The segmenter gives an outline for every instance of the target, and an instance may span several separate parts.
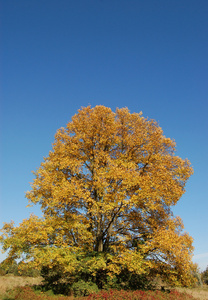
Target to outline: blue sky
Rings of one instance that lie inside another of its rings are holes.
[[[207,132],[208,124],[208,5],[207,0],[78,0],[43,0],[18,0],[1,0],[0,4],[1,48],[0,54],[1,108],[1,172],[0,225],[13,219],[17,225],[32,212],[41,215],[38,207],[26,208],[25,192],[30,189],[29,183],[33,178],[31,171],[37,169],[51,148],[56,130],[66,124],[81,106],[93,106],[101,104],[113,108],[127,106],[131,112],[142,112],[145,117],[155,119],[163,129],[166,136],[176,140],[178,156],[190,159],[195,172],[186,186],[186,193],[172,210],[182,218],[186,229],[194,239],[195,253],[194,259],[203,270],[208,264],[208,224],[207,220],[208,204],[207,194],[208,178],[208,136]]]

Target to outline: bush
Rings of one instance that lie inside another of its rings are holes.
[[[72,288],[73,295],[76,297],[83,296],[87,296],[91,294],[96,293],[99,291],[97,285],[95,283],[91,282],[86,282],[82,280],[79,281],[74,283],[73,283],[71,288]]]
[[[126,269],[125,269],[118,275],[117,276],[117,286],[118,286],[123,289],[128,290],[148,290],[153,288],[152,281],[153,280],[149,279],[146,275],[139,275]]]
[[[152,289],[152,285],[150,280],[147,276],[143,275],[139,275],[126,269],[123,270],[120,274],[116,274],[110,277],[107,273],[107,271],[102,269],[98,269],[93,273],[88,270],[83,269],[81,272],[77,271],[77,273],[72,275],[64,272],[61,266],[57,264],[52,266],[44,266],[41,271],[41,275],[44,279],[44,284],[45,290],[52,290],[56,294],[61,294],[68,295],[72,293],[76,296],[86,296],[99,290],[103,290],[115,289],[119,290],[123,289],[125,290]]]
[[[31,287],[18,287],[20,288],[16,288],[16,294],[14,299],[17,300],[27,300],[38,299],[35,294]]]
[[[71,286],[73,282],[72,277],[70,280],[70,276],[69,276],[65,273],[63,271],[58,265],[56,265],[52,267],[51,268],[46,266],[42,267],[41,271],[41,275],[44,279],[43,286],[45,290],[52,290],[54,294],[58,294],[69,295],[71,292]]]

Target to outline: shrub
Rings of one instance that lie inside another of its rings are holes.
[[[73,295],[76,297],[83,296],[87,296],[91,294],[96,293],[99,291],[97,285],[95,283],[91,282],[86,282],[82,280],[79,281],[74,283],[73,282],[71,289],[72,287]]]
[[[45,290],[52,290],[54,294],[62,294],[66,295],[70,294],[71,290],[71,286],[73,282],[72,279],[70,281],[70,277],[63,273],[63,270],[57,265],[54,266],[50,268],[46,266],[42,267],[41,274],[41,275],[44,279],[43,285]]]
[[[159,291],[143,291],[139,290],[135,291],[129,291],[119,290],[121,291],[115,290],[111,290],[107,291],[100,291],[99,293],[90,295],[86,298],[81,298],[84,300],[125,300],[177,300],[194,300],[194,298],[190,295],[176,291],[171,291],[170,293],[166,293]]]

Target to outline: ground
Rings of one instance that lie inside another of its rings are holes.
[[[6,293],[7,289],[11,289],[17,286],[33,285],[40,284],[40,283],[42,279],[41,277],[34,278],[30,277],[20,277],[11,275],[8,275],[4,276],[0,276],[0,300],[3,299],[3,295]],[[179,292],[183,292],[187,293],[191,295],[195,298],[199,300],[208,300],[208,286],[201,286],[203,287],[191,288],[176,288]]]

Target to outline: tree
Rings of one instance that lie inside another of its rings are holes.
[[[208,285],[208,265],[205,270],[201,273],[202,276],[202,280],[204,284]]]
[[[190,285],[192,279],[191,272],[192,266],[191,257],[193,249],[192,244],[192,239],[188,234],[183,232],[183,224],[180,218],[172,215],[171,207],[176,204],[185,191],[185,184],[193,171],[188,159],[184,160],[175,155],[175,142],[164,136],[162,130],[155,121],[144,118],[141,113],[130,113],[127,108],[117,109],[115,113],[109,108],[100,105],[93,108],[89,106],[79,110],[65,128],[59,129],[56,134],[52,150],[36,172],[31,191],[26,194],[30,204],[40,204],[44,216],[40,218],[33,215],[16,227],[11,223],[5,224],[1,238],[4,249],[9,249],[9,259],[21,259],[25,262],[45,271],[45,277],[49,276],[50,270],[54,274],[64,274],[68,281],[75,282],[81,278],[87,281],[92,281],[97,283],[99,287],[104,287],[101,279],[118,281],[119,276],[124,273],[137,276],[154,276],[158,274],[170,282],[185,285]]]

